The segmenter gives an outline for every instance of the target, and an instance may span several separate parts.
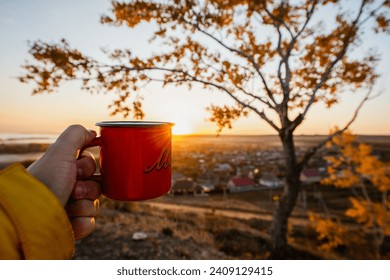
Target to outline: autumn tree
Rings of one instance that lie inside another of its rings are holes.
[[[332,139],[330,146],[337,154],[327,157],[331,164],[328,168],[328,177],[322,181],[325,184],[332,185],[338,188],[350,188],[352,194],[349,198],[350,206],[345,213],[346,216],[354,219],[363,226],[363,230],[373,237],[373,246],[376,250],[376,258],[380,258],[380,249],[386,236],[390,236],[390,198],[389,194],[390,188],[390,164],[380,161],[377,157],[373,155],[371,146],[356,141],[356,137],[349,132],[346,132]]]
[[[376,53],[354,56],[354,50],[362,43],[361,38],[363,31],[381,33],[388,31],[388,18],[384,15],[390,5],[389,0],[366,0],[354,1],[352,7],[345,6],[341,0],[307,0],[293,1],[271,0],[175,0],[168,1],[138,0],[122,2],[113,0],[110,14],[101,17],[102,24],[132,28],[146,21],[157,27],[150,41],[159,51],[146,57],[134,56],[131,49],[117,49],[105,51],[112,63],[105,63],[85,55],[73,48],[64,39],[54,44],[38,41],[31,44],[30,52],[35,61],[24,65],[26,72],[20,77],[20,81],[35,83],[34,94],[54,91],[63,81],[80,80],[83,89],[93,92],[117,92],[117,97],[110,106],[112,113],[132,114],[136,118],[144,117],[141,98],[135,92],[151,82],[161,82],[163,86],[170,85],[191,87],[196,84],[225,95],[234,101],[234,105],[219,106],[214,104],[209,105],[210,120],[216,122],[219,132],[224,128],[232,126],[233,120],[251,113],[272,127],[279,136],[284,148],[286,187],[274,215],[271,231],[272,244],[275,252],[282,252],[287,244],[286,236],[289,217],[295,205],[301,184],[298,176],[312,156],[324,145],[325,141],[309,149],[304,157],[297,158],[294,140],[294,132],[308,116],[313,105],[323,102],[329,107],[337,103],[344,92],[371,89],[378,77],[375,67],[379,57]],[[361,105],[368,99],[366,95],[349,122],[333,135],[346,129],[354,121]],[[324,11],[331,11],[324,24]]]

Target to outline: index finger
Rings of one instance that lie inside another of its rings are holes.
[[[70,197],[75,200],[82,199],[86,199],[93,200],[98,199],[101,195],[101,187],[99,183],[95,181],[91,180],[79,180],[81,181],[76,181]]]

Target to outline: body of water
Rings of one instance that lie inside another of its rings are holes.
[[[52,143],[57,139],[58,135],[48,134],[33,134],[13,133],[0,133],[0,144],[20,144],[41,143],[50,144]]]
[[[58,135],[46,134],[35,134],[13,133],[0,133],[0,167],[4,167],[9,165],[15,162],[31,162],[36,160],[41,157],[44,151],[45,147],[51,144],[57,139]]]
[[[3,165],[7,165],[17,162],[19,162],[34,161],[41,157],[43,153],[26,153],[22,154],[0,154],[0,164]]]

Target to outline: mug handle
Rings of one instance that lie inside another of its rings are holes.
[[[99,137],[96,137],[89,143],[81,148],[78,153],[77,158],[78,159],[79,159],[84,151],[88,148],[97,146],[101,146],[101,136],[97,136]]]
[[[80,159],[83,152],[88,148],[97,146],[101,146],[101,136],[97,136],[99,137],[96,137],[89,143],[81,148],[78,153],[77,158],[78,159]],[[102,180],[101,175],[101,173],[97,174],[94,174],[91,176],[89,178],[96,181],[100,181]]]

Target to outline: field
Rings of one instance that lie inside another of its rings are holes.
[[[101,216],[97,219],[96,230],[92,235],[77,242],[75,259],[266,259],[270,256],[269,239],[269,228],[272,217],[272,212],[276,205],[268,200],[268,193],[253,193],[229,194],[227,200],[219,195],[195,198],[191,197],[164,197],[156,200],[145,202],[116,202],[102,198]],[[363,244],[357,240],[352,242],[349,247],[342,246],[333,252],[320,249],[321,242],[317,240],[316,233],[310,225],[306,212],[298,204],[290,220],[289,237],[290,247],[284,258],[289,259],[372,259],[375,253],[370,246],[370,240],[366,239]],[[385,260],[390,258],[389,243],[387,242],[382,256]],[[350,222],[351,235],[361,235],[355,224]]]
[[[78,242],[75,259],[265,259],[269,256],[268,237],[267,231],[271,217],[270,212],[265,211],[253,204],[239,198],[232,198],[227,202],[223,202],[219,197],[208,197],[201,198],[197,201],[188,197],[174,198],[166,197],[156,201],[124,203],[103,200],[101,214],[97,222],[96,231],[90,236]],[[288,259],[318,259],[323,257],[313,252],[301,249],[298,245],[293,245],[289,251]],[[297,225],[304,224],[305,220],[297,217],[293,220]],[[144,235],[140,240],[137,235]]]

